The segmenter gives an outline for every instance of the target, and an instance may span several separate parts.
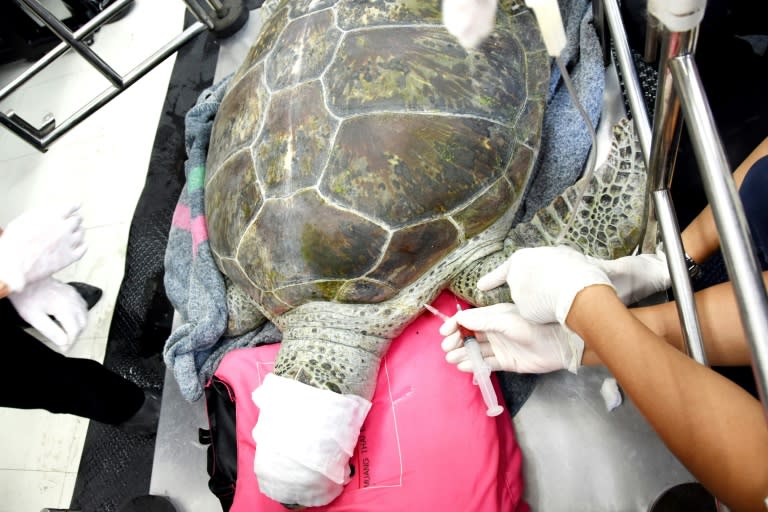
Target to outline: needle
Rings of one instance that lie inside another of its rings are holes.
[[[490,378],[491,369],[484,360],[482,356],[478,342],[473,332],[460,324],[457,324],[466,349],[473,368],[473,382],[479,386],[483,399],[487,407],[486,415],[491,416],[496,416],[503,412],[503,408],[498,404],[498,400]],[[428,304],[424,304],[424,307],[433,314],[445,321],[449,320],[450,317]],[[458,312],[462,310],[460,304],[456,304]]]

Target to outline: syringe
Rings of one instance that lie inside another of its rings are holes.
[[[471,363],[473,370],[473,383],[479,387],[481,392],[482,397],[487,407],[486,415],[491,416],[497,416],[503,412],[503,407],[499,405],[495,391],[490,378],[491,369],[483,359],[479,345],[474,333],[460,324],[457,324]],[[425,308],[432,313],[445,321],[451,318],[430,305],[424,304]],[[461,312],[461,306],[457,303],[457,310]]]

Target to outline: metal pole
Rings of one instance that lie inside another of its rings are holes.
[[[4,126],[20,138],[40,151],[46,151],[46,148],[42,144],[40,138],[33,132],[34,128],[25,121],[17,116],[12,111],[7,113],[0,112],[0,125]]]
[[[219,17],[223,17],[227,14],[227,10],[223,4],[220,0],[207,0],[207,2],[214,10]]]
[[[657,89],[648,173],[650,185],[653,193],[655,212],[660,225],[678,311],[688,354],[701,364],[706,364],[705,352],[703,348],[703,341],[692,289],[684,260],[684,251],[677,224],[673,204],[668,195],[681,133],[680,101],[676,94],[670,72],[667,65],[670,60],[679,55],[690,53],[695,49],[698,26],[686,32],[673,32],[663,28],[662,33],[662,52],[659,58],[659,79]],[[657,195],[656,191],[668,191]]]
[[[681,319],[681,323],[684,327],[684,334],[691,337],[686,339],[686,351],[689,356],[701,364],[708,365],[706,355],[700,337],[700,328],[693,293],[684,258],[684,250],[679,235],[679,230],[669,189],[660,189],[652,193],[664,244],[665,251],[678,307],[678,313]],[[695,326],[696,332],[689,328],[690,332],[686,333],[686,326]],[[698,343],[690,342],[698,337]]]
[[[183,0],[187,7],[197,19],[199,21],[205,24],[209,30],[213,30],[215,26],[213,19],[209,15],[204,8],[199,5],[196,0]]]
[[[15,79],[0,90],[0,100],[5,98],[46,67],[57,58],[65,53],[71,47],[65,42],[60,42],[56,47],[34,63]],[[106,9],[90,20],[76,31],[73,35],[76,39],[81,40],[88,36],[100,27],[105,21],[134,0],[117,0]]]
[[[673,170],[679,142],[682,120],[680,116],[680,101],[676,94],[671,78],[671,74],[667,65],[670,60],[676,56],[694,52],[698,29],[685,32],[672,32],[665,29],[662,32],[662,53],[660,57],[659,72],[656,101],[654,112],[655,119],[652,132],[651,158],[649,162],[651,174],[655,181],[652,186],[654,190],[669,187],[671,183]]]
[[[120,75],[104,61],[84,43],[78,40],[66,26],[35,0],[20,0],[25,6],[37,15],[46,26],[96,69],[115,86],[119,88],[123,88],[123,81]]]
[[[650,63],[656,60],[658,52],[658,44],[660,32],[659,31],[659,22],[651,13],[646,13],[646,28],[644,50],[643,58],[646,63]]]
[[[723,256],[737,297],[742,320],[752,352],[753,367],[762,403],[768,415],[768,404],[765,399],[768,386],[768,299],[745,217],[722,145],[694,62],[690,54],[671,59],[669,66],[688,121],[687,125],[707,196],[712,209],[721,243]]]
[[[635,68],[632,62],[629,46],[618,5],[616,0],[603,0],[604,10],[616,52],[619,68],[624,78],[625,88],[641,148],[647,166],[649,162],[651,150],[651,134],[650,123],[643,99],[643,95]]]
[[[156,52],[126,74],[125,79],[125,86],[121,88],[111,88],[106,90],[77,112],[64,121],[40,141],[41,147],[46,148],[65,133],[120,94],[121,90],[128,88],[154,68],[158,64],[174,53],[182,46],[194,37],[208,29],[203,23],[198,21],[193,24]]]

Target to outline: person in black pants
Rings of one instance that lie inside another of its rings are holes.
[[[94,360],[68,357],[50,348],[33,336],[24,331],[26,324],[18,315],[8,299],[1,299],[0,304],[0,324],[4,326],[3,347],[6,364],[4,373],[9,382],[19,383],[19,386],[3,386],[0,392],[0,407],[24,409],[44,409],[54,413],[72,414],[118,427],[128,432],[137,433],[151,432],[159,412],[159,401],[134,383],[113,372]],[[83,288],[88,293],[98,292],[97,300],[101,293],[97,287]]]
[[[93,360],[66,357],[23,330],[31,325],[57,346],[65,348],[71,345],[85,326],[87,312],[100,298],[102,290],[82,283],[65,284],[49,276],[80,258],[85,253],[84,235],[77,207],[71,208],[30,211],[11,221],[5,231],[0,230],[0,323],[3,329],[4,375],[14,386],[3,386],[0,392],[0,406],[23,409],[45,409],[54,413],[72,414],[115,426],[130,433],[151,433],[156,426],[160,405],[159,396],[138,386]]]

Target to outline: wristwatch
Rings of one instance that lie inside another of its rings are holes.
[[[699,264],[691,257],[686,253],[684,253],[684,258],[689,276],[692,279],[697,279],[701,274],[701,268]]]

